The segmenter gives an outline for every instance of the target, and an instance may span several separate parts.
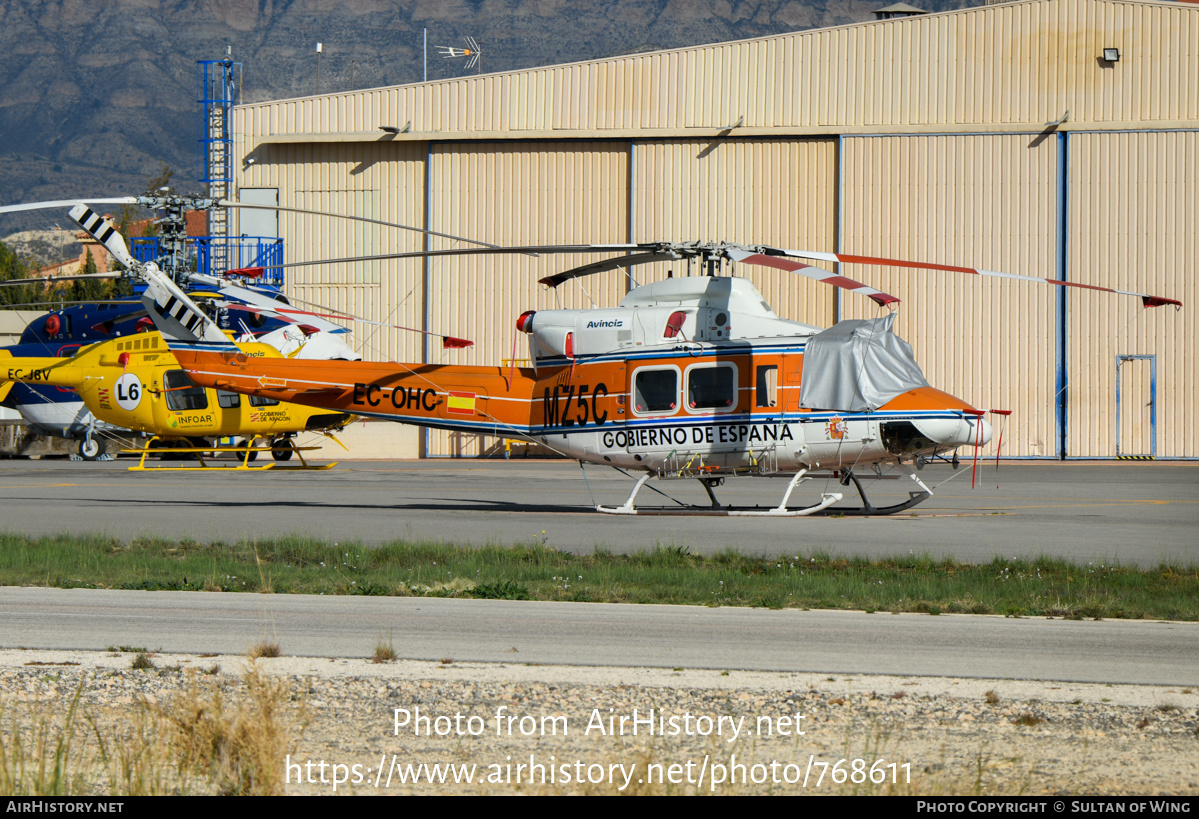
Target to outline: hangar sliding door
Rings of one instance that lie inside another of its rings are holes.
[[[425,144],[415,143],[374,143],[368,144],[304,143],[273,145],[260,149],[258,162],[245,172],[246,186],[277,187],[279,202],[289,206],[345,216],[364,217],[418,227],[424,223]],[[419,327],[423,324],[423,263],[415,258],[361,263],[325,264],[287,268],[286,293],[303,304],[314,304],[388,325]],[[278,233],[286,239],[286,262],[317,262],[325,259],[418,251],[424,242],[420,233],[327,216],[283,211],[278,214]],[[423,341],[419,334],[359,323],[353,325],[352,345],[368,360],[421,361]]]
[[[828,251],[834,250],[836,233],[836,139],[729,139],[635,142],[632,195],[634,241],[720,241]],[[833,323],[833,288],[775,269],[743,265],[735,273],[752,281],[779,316],[822,326]],[[685,274],[686,264],[661,264],[638,269],[634,274],[641,283],[664,277],[670,267],[676,276]]]
[[[447,143],[434,146],[430,158],[430,229],[497,245],[596,243],[628,241],[628,142],[559,142]],[[540,277],[603,257],[599,255],[573,255],[444,257],[430,260],[427,272],[429,287],[429,330],[473,340],[473,348],[445,350],[432,344],[429,362],[497,366],[515,357],[519,367],[528,356],[527,337],[515,330],[516,319],[524,310],[615,305],[625,292],[622,275],[614,271],[566,284],[552,291],[538,283]],[[428,456],[475,456],[503,450],[503,438],[485,438],[459,433],[429,431]],[[465,245],[434,236],[429,242],[434,249]]]
[[[1057,242],[1059,149],[1056,140],[1020,134],[862,137],[844,139],[842,252],[958,265],[1054,279]],[[841,273],[900,297],[897,333],[909,342],[930,383],[982,409],[1013,409],[1004,431],[1003,449],[1006,456],[1056,456],[1054,396],[1056,367],[1055,304],[1054,287],[957,273],[845,264]],[[868,318],[883,311],[867,299],[844,296],[842,318]]]
[[[1069,136],[1068,275],[1071,281],[1174,298],[1184,303],[1181,312],[1171,307],[1144,308],[1138,299],[1070,289],[1066,317],[1069,373],[1068,436],[1070,456],[1113,458],[1132,449],[1150,450],[1149,442],[1132,437],[1148,435],[1147,422],[1133,424],[1132,399],[1121,395],[1121,419],[1115,413],[1122,372],[1128,386],[1147,381],[1148,356],[1156,356],[1156,456],[1161,457],[1194,457],[1199,455],[1199,427],[1192,416],[1199,397],[1199,357],[1195,348],[1199,332],[1196,307],[1199,290],[1195,268],[1199,251],[1199,132],[1152,132],[1080,133]],[[1136,386],[1137,402],[1145,406],[1145,386]],[[1123,369],[1111,366],[1118,355],[1129,363]]]

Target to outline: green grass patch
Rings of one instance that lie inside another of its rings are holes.
[[[1050,557],[1031,560],[996,559],[981,565],[923,556],[871,560],[814,553],[776,557],[746,556],[731,549],[709,556],[694,555],[686,547],[661,547],[622,556],[603,549],[582,555],[560,552],[543,542],[505,547],[490,545],[478,548],[441,543],[395,542],[379,547],[321,542],[299,536],[231,544],[145,539],[127,542],[99,537],[31,537],[0,534],[0,584],[62,587],[482,598],[864,610],[874,612],[962,613],[1095,618],[1199,619],[1199,566],[1162,565],[1146,570],[1115,563],[1083,566]]]

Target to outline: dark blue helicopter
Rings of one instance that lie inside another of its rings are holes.
[[[144,307],[133,297],[128,301],[72,305],[39,317],[26,326],[17,344],[5,348],[15,357],[69,357],[85,345],[137,332],[139,322],[146,321]],[[108,430],[107,426],[97,422],[72,389],[12,382],[11,388],[0,404],[18,412],[34,432],[78,440],[78,455],[90,461],[104,454],[104,439],[93,435],[98,430]]]

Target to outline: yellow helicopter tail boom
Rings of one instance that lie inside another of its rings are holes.
[[[63,387],[76,387],[84,382],[83,372],[77,367],[72,365],[71,359],[48,357],[14,357],[8,350],[0,350],[0,383],[22,382],[27,383],[41,383]]]

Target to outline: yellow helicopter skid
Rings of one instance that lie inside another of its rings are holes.
[[[301,463],[293,465],[274,462],[252,465],[252,457],[260,453],[271,453],[280,448],[276,446],[255,446],[257,438],[242,446],[221,445],[206,447],[184,446],[157,447],[153,445],[161,440],[156,436],[149,440],[144,448],[126,450],[122,452],[141,455],[138,464],[128,467],[128,471],[192,471],[215,470],[250,471],[279,470],[326,470],[336,466],[336,462],[321,465],[309,464],[304,458],[301,452],[319,449],[321,447],[299,447],[289,442],[287,451],[296,453]],[[200,465],[174,466],[157,465],[146,466],[147,455],[191,455]],[[210,461],[222,454],[231,454],[240,456],[236,462],[211,462],[203,457],[207,453],[212,453]]]

